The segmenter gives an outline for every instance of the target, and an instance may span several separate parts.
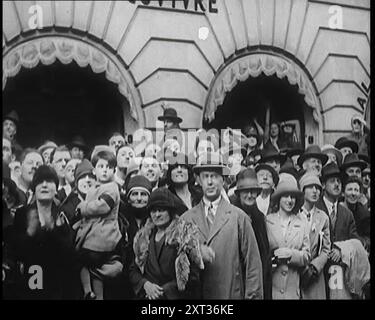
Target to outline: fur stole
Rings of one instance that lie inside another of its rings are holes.
[[[177,257],[175,263],[176,277],[178,290],[184,291],[187,283],[190,271],[190,262],[195,263],[200,269],[204,269],[204,266],[200,249],[198,231],[197,227],[193,224],[177,217],[175,217],[167,228],[165,234],[165,245],[177,245]],[[138,231],[134,239],[133,248],[135,255],[135,262],[143,274],[144,268],[148,256],[150,239],[151,234],[155,227],[150,217],[146,222],[143,228]]]

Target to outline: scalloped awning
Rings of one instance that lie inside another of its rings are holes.
[[[215,118],[215,113],[218,107],[223,104],[226,94],[232,90],[239,81],[244,81],[250,77],[258,77],[262,72],[268,76],[275,75],[281,79],[287,77],[290,84],[298,86],[298,92],[304,95],[304,99],[307,105],[313,109],[313,118],[320,126],[322,122],[320,111],[319,102],[312,84],[303,70],[297,64],[282,57],[271,55],[267,53],[258,53],[245,56],[234,61],[222,70],[216,79],[208,97],[204,118],[210,122]]]
[[[3,90],[5,89],[6,83],[8,77],[14,77],[21,69],[21,67],[30,68],[34,68],[40,62],[45,65],[49,65],[55,62],[57,59],[64,64],[69,64],[74,60],[81,68],[90,65],[93,72],[98,73],[105,72],[105,75],[108,80],[118,85],[119,92],[128,100],[130,107],[131,115],[136,121],[140,120],[137,112],[137,108],[135,100],[127,81],[117,65],[106,55],[97,48],[87,42],[82,41],[70,38],[56,36],[54,37],[36,38],[17,46],[8,52],[3,59]]]

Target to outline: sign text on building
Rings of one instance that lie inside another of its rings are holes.
[[[134,4],[138,3],[144,5],[159,5],[159,7],[167,6],[171,5],[172,8],[176,8],[176,4],[179,3],[179,4],[183,4],[183,8],[186,10],[190,10],[213,13],[217,13],[218,11],[216,4],[217,0],[205,0],[207,1],[201,0],[139,0],[128,0],[129,2]]]

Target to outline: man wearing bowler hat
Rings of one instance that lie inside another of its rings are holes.
[[[326,163],[328,160],[328,156],[322,152],[319,146],[317,145],[310,145],[310,146],[306,148],[305,153],[304,153],[299,157],[297,162],[300,167],[307,172],[312,173],[318,176],[322,175],[321,174],[322,168]]]
[[[229,173],[218,152],[215,153],[208,153],[203,157],[199,157],[198,162],[194,169],[204,194],[203,198],[198,205],[183,214],[182,218],[197,225],[199,229],[199,235],[205,267],[202,273],[202,283],[201,298],[206,299],[263,299],[262,264],[256,239],[250,219],[245,212],[225,201],[221,195],[224,183],[223,176]]]

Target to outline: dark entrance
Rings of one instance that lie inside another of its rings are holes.
[[[79,67],[75,62],[65,65],[58,61],[49,66],[39,65],[31,70],[23,68],[15,77],[8,79],[3,95],[3,115],[15,108],[20,118],[20,124],[17,130],[17,139],[23,147],[38,147],[46,140],[52,140],[59,144],[67,144],[74,135],[81,135],[90,147],[99,144],[107,144],[109,136],[115,131],[124,132],[124,126],[122,105],[125,98],[118,92],[117,85],[107,80],[104,73],[97,74],[92,71],[90,66],[83,68]]]
[[[276,76],[266,76],[262,74],[255,78],[249,77],[246,81],[238,83],[231,92],[227,93],[223,105],[219,106],[215,114],[215,119],[210,123],[204,125],[207,129],[212,128],[223,129],[229,127],[236,129],[243,129],[245,125],[253,121],[255,117],[264,130],[266,121],[266,110],[270,107],[270,113],[269,125],[273,122],[282,122],[294,120],[293,123],[299,123],[296,127],[298,137],[303,146],[304,143],[304,133],[305,131],[303,110],[306,106],[303,95],[299,94],[297,85],[291,85],[286,78],[280,79]]]

